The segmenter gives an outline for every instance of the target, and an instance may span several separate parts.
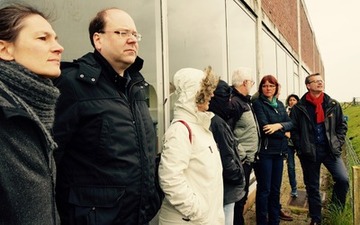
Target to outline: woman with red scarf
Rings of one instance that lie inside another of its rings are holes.
[[[324,82],[319,73],[306,76],[305,83],[308,91],[292,109],[291,118],[295,127],[291,132],[291,138],[296,149],[301,163],[308,196],[309,212],[311,219],[311,224],[321,224],[321,201],[319,189],[320,171],[321,164],[324,164],[332,176],[334,182],[332,198],[332,203],[341,209],[345,206],[346,197],[349,187],[349,180],[347,171],[341,156],[342,146],[345,142],[347,127],[340,104],[329,96],[324,93]]]

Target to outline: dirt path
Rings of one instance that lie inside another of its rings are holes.
[[[295,158],[297,184],[299,193],[299,198],[295,201],[291,201],[290,194],[291,190],[287,173],[287,168],[286,161],[284,161],[283,179],[282,184],[281,193],[281,197],[280,202],[282,206],[282,209],[292,216],[295,219],[292,221],[285,221],[281,220],[280,224],[283,225],[306,225],[310,224],[311,219],[307,217],[308,213],[305,187],[303,181],[301,166],[297,156]],[[256,225],[255,209],[256,205],[254,203],[251,208],[246,212],[245,217],[246,225]],[[327,180],[326,176],[327,176],[326,170],[323,166],[321,176],[323,180]],[[321,182],[321,190],[325,189],[324,182]]]
[[[306,194],[305,187],[303,181],[301,166],[297,156],[295,158],[296,173],[299,195],[299,199],[297,199],[295,203],[304,203],[299,205],[303,205],[298,207],[299,204],[295,204],[296,206],[291,201],[290,192],[291,190],[287,173],[287,168],[286,161],[284,161],[283,179],[282,184],[281,193],[281,197],[280,201],[283,210],[290,214],[294,219],[293,221],[285,221],[281,220],[280,225],[306,225],[310,224],[311,219],[307,217],[308,211],[307,212]],[[245,216],[246,225],[256,225],[255,209],[256,205],[254,203],[246,213]],[[321,177],[323,181],[328,180],[327,175],[326,169],[322,166]],[[158,219],[156,216],[150,223],[150,225],[158,225]],[[325,190],[325,182],[322,182],[321,183],[321,190]]]

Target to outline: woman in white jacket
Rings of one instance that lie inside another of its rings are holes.
[[[159,217],[160,225],[179,224],[224,225],[222,168],[220,155],[212,134],[209,129],[211,120],[213,113],[208,112],[209,103],[218,82],[219,78],[213,74],[210,66],[205,71],[189,68],[185,68],[178,71],[174,76],[173,82],[176,89],[177,99],[175,103],[174,114],[174,118],[164,137],[164,141],[159,168],[159,175],[160,185],[165,194]]]

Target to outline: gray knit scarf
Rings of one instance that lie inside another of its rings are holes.
[[[13,61],[6,61],[0,60],[0,88],[6,92],[21,106],[40,127],[44,133],[51,150],[54,150],[57,146],[51,135],[51,130],[53,125],[55,112],[55,105],[60,93],[58,89],[53,85],[50,79],[39,76],[31,72],[27,69]]]

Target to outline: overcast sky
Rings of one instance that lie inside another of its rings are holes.
[[[360,10],[360,0],[332,1],[334,0],[304,0],[316,38],[317,43],[321,54],[325,70],[326,77],[325,88],[325,92],[334,98],[341,102],[345,101],[350,102],[355,97],[360,97]]]

